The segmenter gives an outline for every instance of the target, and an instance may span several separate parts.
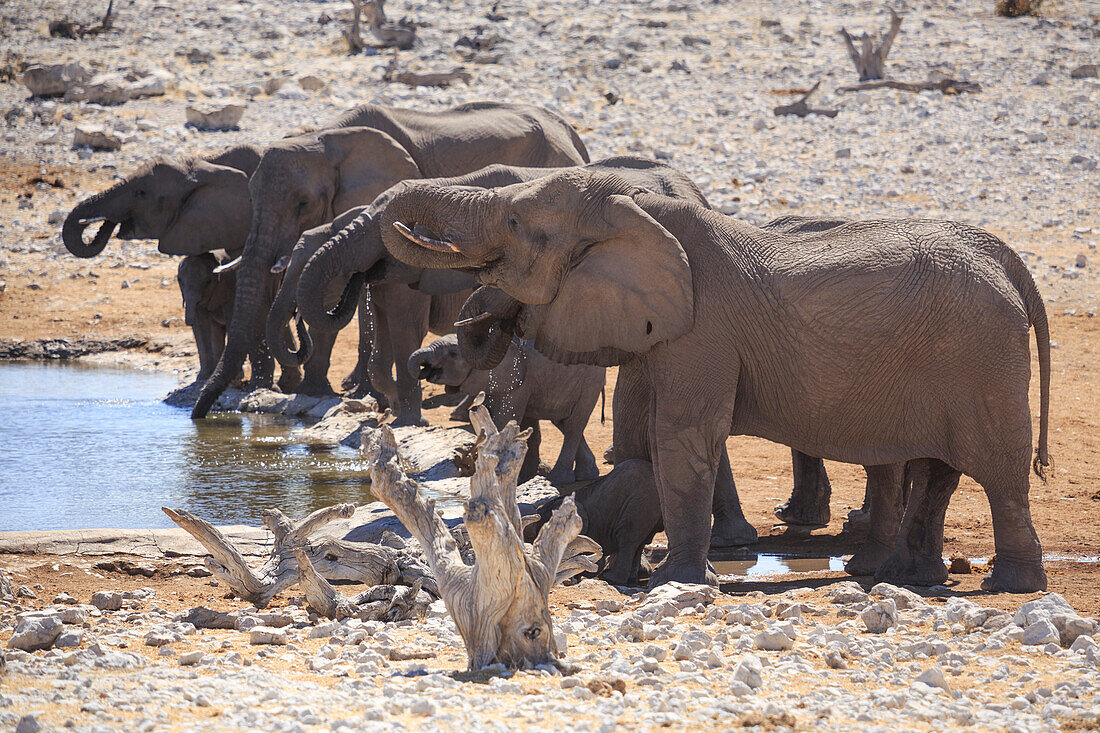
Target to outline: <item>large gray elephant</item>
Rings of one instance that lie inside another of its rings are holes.
[[[563,444],[547,480],[558,486],[596,479],[600,475],[595,457],[584,438],[584,431],[604,386],[606,370],[596,366],[558,364],[535,351],[531,343],[514,339],[500,363],[491,370],[475,369],[461,354],[457,335],[449,334],[414,352],[408,360],[408,372],[430,382],[451,388],[471,397],[485,393],[485,405],[499,429],[513,419],[523,428],[532,430],[519,480],[523,482],[535,476],[540,464],[539,446],[541,442],[540,419],[552,422],[563,434]]]
[[[205,416],[254,343],[264,338],[264,322],[276,293],[270,269],[282,255],[288,255],[301,233],[324,223],[353,207],[371,202],[382,191],[403,179],[459,175],[493,162],[540,166],[570,165],[587,161],[587,152],[573,128],[548,110],[533,106],[484,102],[462,105],[439,113],[370,105],[359,108],[340,120],[343,125],[354,119],[354,125],[282,140],[267,148],[249,182],[253,210],[252,221],[240,263],[233,323],[221,361],[203,388],[191,414],[195,419]]]
[[[476,284],[472,274],[410,267],[389,256],[384,248],[378,223],[386,204],[406,186],[402,182],[382,193],[348,225],[312,255],[297,281],[297,307],[313,332],[340,330],[350,321],[362,282],[370,283],[374,311],[385,323],[375,325],[376,340],[360,342],[360,361],[371,363],[370,381],[395,407],[398,425],[421,423],[421,392],[418,380],[404,368],[411,354],[420,346],[427,330],[422,321],[431,301],[470,289]],[[614,171],[638,185],[670,195],[706,203],[703,195],[687,176],[666,165],[642,158],[623,156],[588,164],[593,169]],[[540,178],[563,168],[529,167],[494,164],[465,175],[431,180],[440,185],[470,186],[487,189]],[[293,306],[272,309],[268,322],[268,334],[286,326]],[[277,297],[282,301],[294,286],[297,278],[289,269]],[[453,332],[454,318],[433,323],[431,331],[440,335]],[[344,289],[338,304],[329,308],[328,295],[334,287]],[[470,350],[466,356],[471,362],[485,360]],[[397,373],[396,383],[390,375],[395,365]],[[409,287],[422,295],[418,298],[409,292]],[[405,314],[395,318],[390,313]]]
[[[997,562],[982,586],[992,591],[1029,592],[1047,587],[1040,543],[1031,520],[1028,497],[1032,450],[1029,333],[1035,327],[1040,369],[1040,427],[1034,467],[1041,477],[1049,464],[1049,336],[1045,307],[1027,268],[1017,254],[988,232],[956,222],[917,220],[855,221],[809,237],[766,231],[691,203],[643,192],[613,176],[571,171],[489,192],[438,186],[411,187],[393,200],[382,215],[383,238],[392,255],[417,267],[474,268],[480,281],[515,299],[502,316],[541,352],[565,363],[627,364],[651,395],[646,413],[624,417],[646,423],[670,553],[650,581],[714,582],[706,563],[710,534],[709,510],[715,482],[729,469],[724,447],[727,434],[757,435],[827,459],[878,466],[918,461],[926,475],[915,484],[892,552],[875,576],[896,583],[926,584],[943,580],[942,542],[946,504],[964,472],[986,491],[992,513]],[[615,451],[642,453],[642,446],[620,446]]]

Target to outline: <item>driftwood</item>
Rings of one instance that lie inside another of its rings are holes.
[[[295,553],[298,563],[298,584],[303,591],[310,607],[320,615],[330,619],[341,620],[348,618],[358,618],[362,620],[398,621],[425,617],[433,597],[422,590],[423,579],[416,580],[410,586],[394,585],[377,585],[350,599],[343,596],[324,578],[315,569],[306,552],[296,548]]]
[[[448,72],[433,72],[423,73],[408,71],[398,71],[396,52],[394,56],[390,61],[383,73],[383,81],[390,82],[402,83],[412,87],[421,86],[439,87],[444,88],[448,87],[456,81],[463,81],[468,85],[473,77],[461,67],[457,67]]]
[[[354,512],[353,504],[340,504],[315,511],[296,526],[278,509],[265,510],[262,515],[264,525],[274,534],[274,545],[269,556],[258,569],[252,569],[240,553],[216,527],[184,510],[162,508],[170,518],[194,537],[210,554],[206,561],[206,567],[224,580],[235,595],[262,608],[280,591],[297,583],[299,578],[299,563],[297,552],[301,552],[311,561],[310,569],[330,580],[350,580],[372,585],[397,584],[410,585],[419,581],[431,592],[437,592],[437,586],[419,559],[407,553],[379,545],[349,542],[330,538],[310,541],[309,536],[333,519],[350,517]]]
[[[530,545],[523,543],[521,519],[516,498],[516,486],[530,431],[520,431],[514,420],[498,431],[482,402],[476,399],[470,413],[471,422],[479,435],[478,454],[464,515],[465,527],[476,556],[473,566],[465,564],[453,536],[435,511],[434,501],[421,495],[418,484],[403,473],[393,431],[387,426],[364,432],[364,455],[368,458],[372,474],[372,493],[386,503],[420,544],[439,585],[440,594],[465,643],[471,672],[499,662],[512,669],[560,663],[547,602],[551,586],[592,566],[592,560],[586,554],[600,551],[594,542],[580,534],[581,523],[572,498],[566,498]]]
[[[945,94],[976,93],[982,91],[979,83],[949,79],[941,79],[922,82],[905,82],[893,80],[877,80],[838,88],[837,92],[854,92],[884,88],[888,88],[911,92],[918,92],[930,90],[937,90]]]
[[[10,582],[1,569],[0,571],[0,600],[11,600],[15,598],[16,594],[14,589]]]
[[[798,100],[791,104],[777,106],[773,109],[773,113],[777,116],[786,115],[796,115],[800,117],[805,117],[811,114],[814,114],[833,118],[837,116],[839,110],[833,109],[810,108],[807,101],[812,94],[819,88],[821,81],[818,81]]]
[[[113,0],[109,0],[108,8],[99,24],[92,26],[72,22],[67,19],[49,21],[48,30],[50,36],[71,39],[80,39],[101,34],[111,29],[113,25]]]
[[[899,31],[903,19],[891,8],[891,24],[889,30],[878,47],[874,47],[872,38],[865,31],[858,40],[861,48],[857,49],[854,41],[845,28],[841,29],[840,33],[846,45],[849,55],[856,67],[860,81],[885,78],[884,68],[886,59],[893,42]]]
[[[403,17],[400,21],[388,21],[384,11],[384,0],[351,0],[353,7],[353,17],[349,28],[343,32],[350,53],[355,54],[367,47],[361,36],[361,17],[365,14],[368,27],[371,33],[379,42],[378,47],[386,47],[406,50],[412,48],[415,42],[416,24]]]

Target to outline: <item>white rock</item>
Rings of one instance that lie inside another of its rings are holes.
[[[833,585],[826,595],[829,600],[836,604],[844,604],[865,602],[869,600],[869,596],[858,583],[851,581],[844,581]]]
[[[880,634],[898,625],[898,615],[895,602],[891,597],[874,604],[862,612],[860,616],[865,626],[871,633]]]
[[[238,129],[240,120],[245,110],[244,102],[229,102],[227,103],[200,106],[188,105],[186,109],[186,124],[197,129],[207,131],[232,130]]]
[[[1097,648],[1097,642],[1090,636],[1081,635],[1077,637],[1070,646],[1071,651],[1086,651]]]
[[[109,652],[97,658],[94,663],[94,666],[103,668],[114,669],[134,669],[143,667],[145,664],[145,658],[135,653],[125,652]]]
[[[26,714],[19,718],[15,728],[15,733],[37,733],[43,729],[33,714]]]
[[[939,665],[933,665],[919,674],[916,678],[916,681],[943,690],[949,694],[952,694],[952,690],[946,679],[942,670]]]
[[[121,138],[100,126],[92,125],[80,125],[75,128],[72,144],[73,148],[89,147],[95,150],[118,150],[122,144]]]
[[[781,651],[793,648],[795,639],[783,625],[773,624],[757,634],[754,638],[753,642],[755,647],[762,650],[771,651]]]
[[[66,627],[58,636],[54,643],[54,648],[66,648],[77,647],[82,644],[85,631],[83,628],[78,628]]]
[[[249,632],[249,642],[253,645],[285,645],[287,642],[287,636],[285,630],[262,626],[255,626]]]
[[[732,681],[741,683],[752,689],[756,689],[762,686],[763,682],[762,675],[762,665],[760,659],[754,655],[746,654],[738,663],[735,668],[732,677]]]
[[[1059,643],[1060,637],[1057,629],[1049,620],[1043,619],[1031,624],[1024,629],[1023,636],[1020,643],[1030,646],[1040,645],[1050,643]]]
[[[670,582],[657,587],[644,595],[639,606],[633,613],[643,618],[659,618],[677,615],[682,609],[696,606],[701,604],[708,605],[713,602],[718,593],[717,588],[702,584],[688,584],[676,582]]]
[[[94,593],[91,600],[91,604],[100,610],[113,611],[120,610],[123,599],[120,593],[112,591],[99,591]]]
[[[29,651],[34,651],[50,648],[62,631],[64,627],[60,614],[46,614],[40,612],[23,615],[17,622],[12,635],[7,644],[8,648]]]
[[[27,68],[20,76],[20,82],[24,84],[33,96],[47,97],[64,95],[71,87],[84,83],[91,77],[91,73],[78,62],[50,65],[33,65]]]
[[[918,609],[927,607],[928,603],[919,595],[909,590],[886,583],[879,583],[872,587],[870,591],[870,596],[892,599],[895,603],[897,609]]]

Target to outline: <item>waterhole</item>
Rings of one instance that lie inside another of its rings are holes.
[[[302,424],[298,420],[276,415],[213,414],[205,420],[191,421],[188,410],[165,405],[161,399],[178,384],[174,375],[83,365],[78,363],[0,362],[0,531],[108,528],[138,529],[176,526],[159,510],[163,506],[183,508],[218,524],[259,524],[261,509],[275,506],[294,518],[335,502],[370,502],[367,470],[357,451],[349,448],[320,449],[291,444],[288,433]]]

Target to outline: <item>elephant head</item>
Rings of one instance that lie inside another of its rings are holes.
[[[368,202],[399,180],[420,177],[419,169],[407,150],[389,135],[373,128],[344,128],[284,139],[267,148],[248,184],[252,202],[252,220],[237,274],[237,292],[226,347],[214,372],[204,385],[191,414],[195,418],[203,418],[265,332],[265,321],[274,297],[274,279],[271,271],[281,256],[289,255],[302,232],[325,223],[351,208]]]
[[[432,383],[454,388],[460,387],[470,376],[473,369],[472,365],[464,359],[459,349],[457,335],[449,334],[414,352],[410,357],[408,363],[408,371],[414,376]]]
[[[395,257],[416,267],[472,268],[486,286],[473,294],[459,321],[460,338],[480,335],[484,360],[476,365],[480,367],[502,357],[512,331],[523,338],[533,338],[536,349],[556,361],[610,366],[685,334],[694,323],[692,272],[686,253],[678,241],[638,204],[650,195],[611,174],[573,168],[532,182],[483,191],[411,182],[384,210],[380,229],[386,246]]]
[[[247,173],[239,169],[199,159],[155,161],[109,188],[80,202],[65,219],[61,237],[67,249],[76,256],[84,258],[96,256],[104,249],[113,233],[122,239],[159,239],[158,251],[173,255],[195,255],[219,249],[240,250],[249,229],[251,212]],[[84,230],[97,221],[102,221],[91,243],[84,242]]]

